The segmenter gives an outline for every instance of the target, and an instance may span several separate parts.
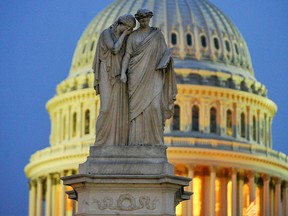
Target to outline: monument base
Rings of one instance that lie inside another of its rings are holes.
[[[184,187],[189,185],[191,179],[174,175],[173,166],[167,162],[166,151],[166,146],[125,146],[99,147],[93,146],[90,150],[90,155],[85,163],[79,166],[79,174],[71,176],[63,177],[64,184],[72,187],[74,191],[68,192],[69,198],[78,200],[78,211],[77,216],[106,215],[133,215],[150,216],[155,215],[160,216],[175,216],[175,207],[181,201],[190,199],[191,192],[184,192]]]

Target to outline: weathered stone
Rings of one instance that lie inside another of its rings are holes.
[[[167,162],[166,150],[166,146],[152,146],[146,145],[144,146],[107,146],[102,147],[92,146],[90,150],[90,155],[85,163],[80,165],[79,170],[80,174],[111,175],[152,175],[167,174],[174,175],[174,170],[173,166]]]

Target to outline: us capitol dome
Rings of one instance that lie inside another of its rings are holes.
[[[174,117],[166,122],[164,139],[168,149],[168,160],[175,165],[175,174],[194,178],[188,189],[193,192],[192,199],[177,206],[177,216],[235,216],[246,215],[251,209],[264,216],[288,215],[288,156],[272,149],[272,136],[271,125],[278,106],[267,97],[267,88],[256,79],[247,45],[239,30],[219,9],[207,0],[117,0],[95,17],[87,27],[77,44],[68,77],[57,86],[56,95],[46,104],[51,120],[50,146],[33,154],[24,170],[29,180],[29,216],[40,216],[44,211],[46,216],[71,216],[77,211],[75,201],[68,200],[65,192],[68,188],[61,183],[60,177],[78,173],[78,165],[86,160],[90,146],[94,144],[96,119],[98,115],[100,102],[93,89],[94,79],[92,64],[98,39],[102,31],[109,26],[121,15],[129,13],[134,14],[142,6],[155,12],[150,24],[161,29],[169,47],[173,48],[173,54],[177,79],[178,94],[174,109]]]

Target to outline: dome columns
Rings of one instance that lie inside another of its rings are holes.
[[[232,216],[236,216],[237,214],[237,169],[233,168],[231,171],[231,175],[232,189]]]
[[[249,192],[249,199],[251,203],[254,199],[255,201],[256,196],[255,195],[256,191],[255,180],[255,172],[253,171],[249,171],[247,174],[248,178]]]
[[[228,204],[228,195],[227,197],[228,191],[228,183],[230,179],[229,174],[229,170],[225,169],[220,169],[217,174],[218,179],[219,177],[220,182],[220,186],[219,191],[221,191],[220,196],[220,215],[223,216],[227,216],[228,210],[227,212],[228,207],[227,202]]]
[[[73,204],[71,200],[68,200],[66,193],[67,188],[63,186],[62,182],[60,180],[60,176],[65,175],[69,175],[76,172],[73,170],[66,170],[59,173],[54,173],[50,174],[50,173],[45,176],[38,177],[33,180],[30,180],[29,201],[29,216],[42,216],[43,209],[45,208],[45,216],[52,216],[50,215],[59,216],[73,216]]]
[[[37,181],[37,193],[36,198],[37,196],[36,205],[36,216],[42,216],[42,210],[43,206],[42,208],[43,196],[43,180],[42,178],[38,178]]]
[[[247,126],[246,129],[245,134],[246,132],[246,138],[248,141],[252,141],[251,136],[251,111],[250,106],[246,106],[246,110],[245,114],[246,112],[246,117],[245,121]]]
[[[280,207],[281,199],[281,182],[280,178],[274,177],[275,188],[274,203],[274,216],[278,216],[281,215],[281,205]]]
[[[66,208],[66,186],[64,184],[60,184],[60,216],[65,216]],[[62,171],[60,174],[61,177],[64,177],[66,173],[65,171]]]
[[[235,116],[235,113],[238,113],[238,110],[237,103],[233,102],[231,106],[232,112],[232,136],[236,138],[238,137],[237,132],[238,134],[237,130],[238,126],[237,125],[238,119],[236,114]],[[234,116],[233,114],[234,113]],[[227,116],[226,117],[227,119]]]
[[[36,194],[37,188],[36,190],[37,182],[36,184],[35,180],[30,180],[29,187],[29,216],[35,216],[36,210]]]
[[[238,129],[236,132],[236,138],[243,139],[243,138],[247,140],[248,141],[252,141],[251,138],[250,134],[251,134],[251,123],[250,115],[251,117],[250,111],[251,113],[249,104],[245,103],[245,101],[240,101],[242,102],[240,106],[236,104],[235,105],[237,106],[236,111],[236,124]]]
[[[203,99],[203,104],[202,108],[203,112],[201,112],[200,117],[200,118],[204,120],[202,120],[202,124],[201,123],[201,119],[200,122],[200,127],[201,129],[201,125],[203,125],[203,132],[206,133],[210,133],[210,123],[209,118],[206,117],[210,116],[210,106],[209,108],[210,100],[208,99]]]
[[[45,209],[45,216],[50,216],[51,214],[51,212],[52,208],[51,208],[53,200],[52,199],[52,177],[49,173],[47,176],[46,183],[46,187],[45,202],[46,200]]]
[[[209,209],[207,213],[205,211],[205,215],[210,216],[215,216],[215,208],[216,196],[215,191],[216,185],[216,171],[215,167],[211,166],[212,167],[209,167],[210,174],[207,177],[207,179],[209,183],[208,187],[209,189],[209,193],[205,193],[205,199],[209,198],[208,199],[208,209]]]
[[[238,199],[237,203],[238,201],[237,210],[237,215],[243,215],[244,211],[243,213],[244,203],[244,198],[243,194],[244,188],[245,178],[245,174],[243,170],[238,170],[238,178],[237,187]]]
[[[57,119],[58,117],[57,112],[53,111],[55,112],[50,113],[51,127],[50,139],[50,143],[51,145],[55,145],[58,141],[58,136],[56,136],[58,130],[56,129],[58,128]]]
[[[192,192],[194,191],[193,186],[193,182],[195,165],[191,164],[174,164],[175,172],[176,175],[183,176],[187,177],[192,179],[189,184],[190,185],[185,188],[186,191]],[[189,216],[193,216],[193,200],[192,195],[190,199],[180,204],[181,206],[182,211],[182,215]]]
[[[62,112],[61,109],[57,109],[59,110],[55,110],[52,114],[51,112],[50,115],[51,117],[54,113],[55,117],[53,118],[52,116],[51,127],[55,130],[51,130],[51,135],[50,133],[51,140],[51,144],[52,146],[57,144],[60,143],[61,139],[61,116]]]
[[[228,119],[226,108],[228,104],[227,105],[227,100],[223,99],[220,99],[219,106],[219,111],[220,109],[219,116],[219,122],[220,120],[219,125],[219,132],[221,136],[224,135],[224,137],[227,133],[228,135],[227,130],[228,130],[227,125],[227,117]]]
[[[270,209],[271,205],[270,196],[270,176],[266,174],[265,173],[262,177],[263,183],[263,200],[265,204],[266,202],[266,205],[263,205],[263,216],[270,216],[271,214]]]
[[[261,141],[261,132],[260,134],[261,128],[260,126],[261,122],[260,111],[258,108],[256,111],[256,117],[257,115],[256,119],[257,123],[256,126],[257,132],[257,136],[256,134],[257,140],[256,140],[259,144]]]
[[[269,175],[265,173],[260,173],[253,170],[247,170],[236,168],[226,168],[219,166],[209,166],[197,165],[192,163],[188,164],[175,164],[176,169],[181,171],[181,175],[183,175],[193,179],[191,184],[188,189],[194,193],[192,199],[186,202],[182,207],[182,214],[188,216],[192,215],[193,210],[199,214],[208,216],[218,215],[225,216],[229,215],[236,216],[245,214],[248,207],[256,203],[257,212],[264,216],[276,216],[281,215],[281,210],[283,216],[287,212],[287,208],[288,188],[288,183],[279,177]],[[200,187],[203,192],[199,194],[197,191]],[[283,194],[282,202],[281,199],[281,194]],[[199,198],[201,203],[200,205],[198,202]],[[196,207],[194,203],[198,203]]]
[[[194,172],[195,166],[190,164],[187,165],[188,170],[188,174],[187,177],[192,179],[189,184],[187,192],[188,191],[193,192],[193,184]],[[187,206],[186,216],[193,216],[193,200],[192,198],[193,194],[190,199],[186,202]]]
[[[282,209],[282,215],[288,215],[288,182],[286,181],[283,185],[282,191],[283,189],[283,194]]]
[[[178,104],[180,105],[180,129],[181,131],[185,131],[187,132],[191,131],[191,125],[190,121],[192,118],[191,112],[188,111],[192,110],[191,104],[189,99],[185,99],[182,101],[183,100],[178,101],[182,104]],[[182,114],[181,113],[181,109],[183,109]],[[181,103],[182,102],[184,103]]]

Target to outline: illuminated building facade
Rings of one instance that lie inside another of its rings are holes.
[[[177,207],[177,216],[223,216],[230,215],[234,216],[245,215],[248,208],[254,208],[259,216],[288,215],[288,156],[273,150],[271,126],[277,107],[267,96],[267,89],[255,78],[248,48],[240,32],[222,12],[207,0],[118,0],[94,18],[82,35],[76,47],[69,76],[57,86],[57,93],[47,104],[47,109],[50,115],[51,123],[50,146],[33,154],[25,170],[26,174],[30,181],[29,204],[29,216],[40,216],[44,211],[46,216],[70,216],[76,211],[76,204],[65,196],[65,189],[58,177],[77,173],[79,163],[83,163],[88,155],[89,146],[93,145],[95,138],[95,128],[100,102],[93,89],[93,73],[91,67],[99,35],[106,28],[120,15],[127,13],[133,14],[141,7],[146,7],[155,12],[151,25],[161,28],[168,45],[174,48],[174,55],[178,86],[178,94],[175,106],[175,116],[166,123],[165,143],[168,147],[168,160],[175,165],[175,170],[177,174],[194,178],[189,189],[194,192],[192,199]]]

